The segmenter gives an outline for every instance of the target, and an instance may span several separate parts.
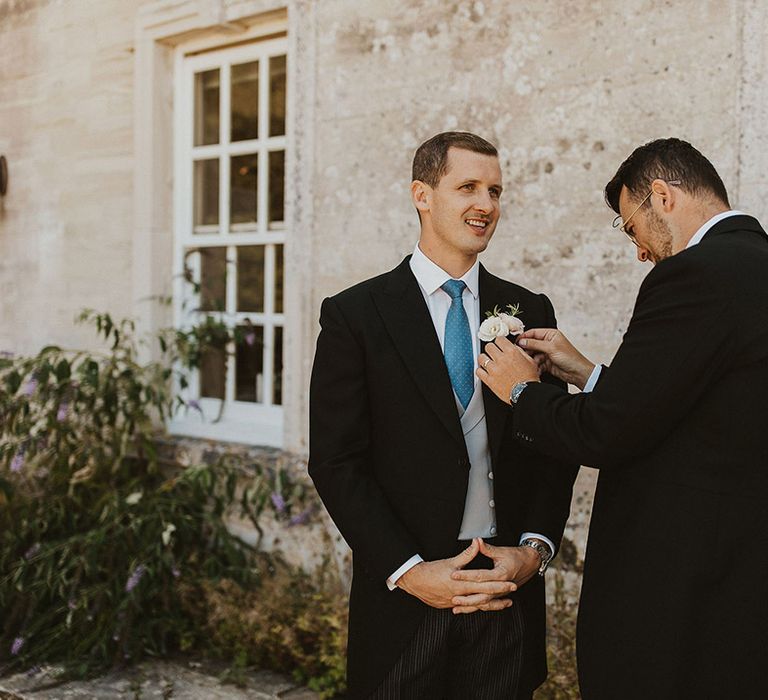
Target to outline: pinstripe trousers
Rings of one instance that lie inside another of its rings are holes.
[[[525,700],[516,696],[521,669],[524,622],[520,605],[514,605],[501,611],[454,615],[450,609],[429,608],[422,623],[398,660],[377,689],[369,700]]]

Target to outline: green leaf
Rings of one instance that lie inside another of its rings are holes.
[[[71,374],[71,366],[69,361],[65,359],[61,359],[55,368],[55,374],[57,378],[60,382],[70,378]]]
[[[11,395],[15,394],[18,390],[21,384],[22,379],[18,371],[14,369],[6,377],[6,383],[8,390]]]
[[[5,505],[12,500],[14,491],[13,486],[11,482],[0,476],[0,505]]]

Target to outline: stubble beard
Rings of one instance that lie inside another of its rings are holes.
[[[673,242],[671,229],[665,221],[653,211],[648,213],[647,223],[651,233],[653,248],[653,255],[656,264],[666,259],[673,255]]]

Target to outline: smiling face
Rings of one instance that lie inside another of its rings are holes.
[[[467,270],[473,263],[478,254],[486,248],[494,232],[500,216],[499,200],[502,190],[500,165],[497,157],[459,148],[451,147],[448,152],[448,168],[434,188],[420,181],[412,182],[412,191],[415,205],[420,212],[422,227],[420,244],[424,253],[449,271],[447,267],[441,263],[441,259],[451,259],[456,265],[460,260],[465,262]]]

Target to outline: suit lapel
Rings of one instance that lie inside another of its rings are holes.
[[[483,384],[482,386],[489,445],[492,461],[496,462],[509,412],[509,407],[497,398],[489,388]],[[481,264],[479,278],[480,300],[480,321],[485,320],[485,311],[492,311],[497,305],[501,311],[509,304],[516,304],[520,300],[510,297],[508,288],[501,289],[495,277],[492,277]]]
[[[373,298],[386,328],[395,346],[418,388],[453,438],[464,447],[464,441],[453,391],[438,338],[429,311],[417,282],[410,269],[410,255],[390,273],[388,282],[384,289],[373,293]]]

